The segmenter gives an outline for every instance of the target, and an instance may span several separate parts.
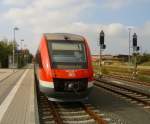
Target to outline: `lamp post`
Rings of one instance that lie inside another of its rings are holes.
[[[21,48],[20,48],[22,51],[22,43],[24,40],[25,39],[21,39],[20,42]]]
[[[15,46],[16,40],[15,35],[15,31],[19,30],[19,28],[18,27],[14,27],[13,30],[13,38],[14,36],[13,45],[13,70],[15,67]]]
[[[19,65],[20,67],[23,66],[23,61],[22,63],[23,59],[23,54],[22,43],[24,40],[25,39],[21,39],[20,42],[20,46],[19,59]]]
[[[27,62],[27,53],[26,55],[27,46],[28,45],[24,44],[24,61],[26,66]]]
[[[131,46],[130,47],[131,42],[130,38],[131,34],[130,36],[131,32],[131,28],[128,28],[129,32],[129,50],[128,61],[129,67],[130,65],[131,60],[130,56],[130,52]]]

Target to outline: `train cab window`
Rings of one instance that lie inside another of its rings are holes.
[[[66,69],[66,68],[70,69],[81,68],[86,68],[87,66],[85,47],[84,43],[83,42],[75,41],[52,41],[54,42],[49,42],[49,48],[54,69],[55,68],[59,68],[63,69],[62,68]]]

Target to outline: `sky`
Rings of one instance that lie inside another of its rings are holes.
[[[16,33],[16,39],[18,44],[21,44],[21,39],[24,39],[22,47],[27,48],[34,54],[38,47],[41,37],[43,33],[59,33],[63,32],[76,34],[83,35],[88,41],[92,54],[98,54],[99,52],[98,39],[99,41],[99,33],[102,29],[105,33],[105,39],[106,49],[104,50],[104,54],[128,54],[129,34],[129,28],[131,28],[131,39],[134,32],[136,32],[138,37],[138,44],[142,50],[140,52],[150,52],[150,13],[150,1],[148,0],[0,0],[0,39],[8,38],[9,40],[13,40],[13,28],[18,26],[19,30]]]

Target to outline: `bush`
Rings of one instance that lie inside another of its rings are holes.
[[[142,63],[150,61],[150,54],[146,53],[142,54],[144,55],[139,55],[137,58],[137,64],[142,64]]]

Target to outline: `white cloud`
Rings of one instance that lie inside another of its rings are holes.
[[[104,4],[103,5],[104,8],[113,9],[120,9],[122,7],[127,6],[125,5],[129,4],[129,0],[105,0]],[[130,0],[130,2],[131,2],[131,1]]]
[[[81,20],[81,14],[84,10],[94,6],[96,2],[94,4],[93,0],[84,0],[80,1],[68,0],[54,0],[56,1],[50,0],[32,0],[30,4],[25,6],[24,8],[12,8],[7,11],[8,12],[3,13],[3,19],[13,23],[13,24],[18,26],[19,28],[20,26],[20,31],[25,30],[26,36],[31,37],[26,41],[28,45],[32,50],[32,52],[35,52],[37,46],[40,39],[41,34],[45,32],[64,32],[80,34],[85,36],[89,41],[89,43],[94,54],[98,53],[98,48],[97,44],[99,37],[99,33],[101,29],[103,29],[105,33],[106,37],[106,41],[107,49],[104,51],[107,53],[127,53],[128,51],[128,25],[124,25],[120,23],[112,23],[107,25],[105,24],[92,24],[86,23]],[[150,22],[147,22],[145,25],[140,27],[135,28],[131,29],[134,30],[138,33],[139,40],[147,43],[145,49],[148,49],[148,44],[150,45],[147,41],[150,39]],[[122,7],[127,4],[127,1],[121,0],[106,0],[105,5],[104,3],[105,7],[106,7],[114,9],[118,9]],[[14,4],[18,0],[13,0]],[[144,37],[143,39],[141,38]]]
[[[28,6],[24,8],[13,8],[8,11],[9,12],[4,13],[4,18],[12,21],[17,25],[32,25],[33,29],[32,27],[33,31],[35,28],[40,30],[43,31],[43,29],[46,30],[49,26],[56,27],[63,25],[65,25],[79,18],[80,14],[81,11],[85,8],[89,7],[91,4],[91,0],[84,0],[81,2],[73,2],[73,0],[63,0],[63,2],[58,2],[58,0],[52,1],[54,0],[46,0],[44,1],[40,0],[38,1],[34,1]],[[69,5],[72,3],[74,3],[73,5]],[[50,8],[55,7],[52,9]],[[57,8],[58,6],[59,8],[59,9]],[[66,7],[63,7],[64,6]],[[38,25],[40,26],[37,26]]]
[[[70,25],[80,18],[80,12],[86,8],[88,8],[92,6],[92,0],[84,0],[80,1],[68,0],[61,0],[63,1],[58,0],[52,1],[54,0],[33,0],[30,4],[22,8],[12,8],[7,11],[8,12],[3,13],[3,19],[8,20],[19,27],[25,28],[29,28],[31,33],[38,39],[41,33],[46,32],[56,32],[60,31],[65,27],[69,27],[69,25]],[[15,1],[13,1],[14,3],[15,5]]]
[[[10,5],[17,6],[24,5],[30,0],[4,0],[1,2],[5,5]]]
[[[102,7],[108,9],[114,10],[118,10],[130,5],[135,6],[140,6],[146,4],[150,4],[150,1],[148,0],[135,0],[137,1],[133,0],[104,0],[102,4]]]
[[[35,7],[44,8],[51,8],[62,7],[70,4],[74,1],[72,0],[60,0],[62,1],[58,0],[43,0],[45,1],[41,0],[37,0],[39,1],[34,1],[33,4]]]
[[[107,49],[103,52],[111,54],[121,53],[124,54],[128,54],[128,47],[129,33],[129,29],[128,31],[129,26],[128,25],[124,25],[119,23],[114,23],[106,25],[102,24],[88,24],[81,22],[76,22],[78,23],[73,23],[70,25],[61,29],[62,31],[75,33],[83,35],[89,40],[89,43],[92,49],[92,53],[95,54],[99,52],[99,47],[97,43],[99,39],[99,32],[102,30],[104,30],[105,34],[105,44],[107,45]],[[150,52],[149,48],[150,44],[149,40],[150,38],[150,21],[143,24],[143,26],[137,27],[130,26],[132,28],[131,33],[131,42],[132,40],[132,36],[134,32],[136,32],[138,36],[138,44],[141,48],[142,46],[142,52],[146,52],[144,51]]]

